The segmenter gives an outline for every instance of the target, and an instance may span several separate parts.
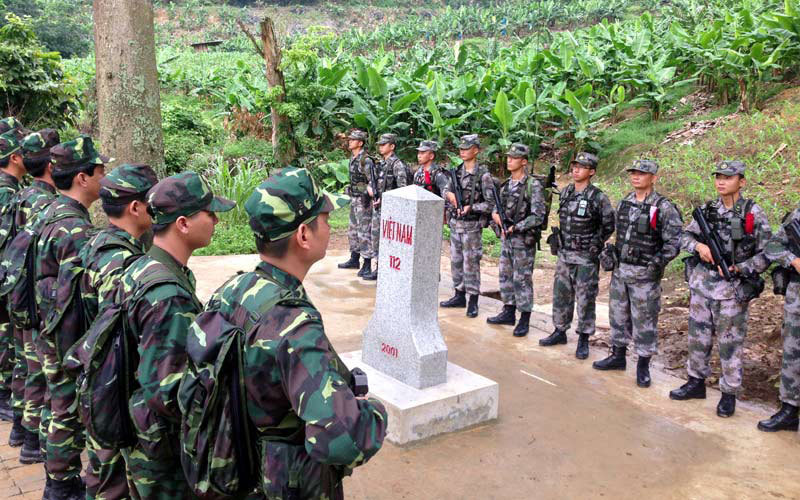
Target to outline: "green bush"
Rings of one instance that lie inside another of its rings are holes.
[[[195,99],[170,98],[165,100],[162,104],[162,125],[164,140],[166,172],[170,175],[184,170],[190,167],[194,155],[202,153],[209,144],[213,143],[217,135],[212,127],[205,120],[202,114],[203,110],[202,103]]]
[[[204,256],[223,255],[234,255],[251,254],[256,253],[255,241],[253,233],[247,224],[234,224],[225,222],[221,222],[216,226],[214,235],[210,245],[195,252],[194,255]]]
[[[227,224],[234,224],[247,225],[248,217],[244,209],[245,202],[259,184],[268,177],[269,171],[261,167],[255,162],[240,162],[235,165],[221,157],[218,157],[214,166],[204,173],[214,193],[220,196],[227,198],[236,202],[236,207],[232,210],[221,215],[221,219]]]
[[[269,170],[273,168],[277,165],[275,159],[271,142],[266,140],[249,137],[245,137],[226,144],[223,149],[222,154],[225,159],[237,163],[243,161],[257,164],[261,168]]]
[[[21,16],[29,16],[31,26],[36,36],[48,50],[59,52],[63,58],[79,57],[90,53],[93,43],[91,10],[91,2],[87,0],[2,0],[0,4],[0,11],[4,4],[8,12]],[[0,25],[4,24],[0,19]]]
[[[164,144],[164,150],[165,170],[167,175],[172,175],[187,169],[191,163],[192,156],[204,147],[202,140],[198,135],[191,133],[174,133],[165,131],[163,138]]]

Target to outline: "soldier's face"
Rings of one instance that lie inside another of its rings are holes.
[[[348,139],[348,149],[349,151],[353,151],[361,148],[363,144],[363,141],[355,139]]]
[[[430,151],[418,151],[417,157],[419,165],[420,164],[421,164],[425,165],[431,162],[434,158],[434,153]]]
[[[310,241],[311,245],[309,249],[310,255],[313,263],[324,258],[329,244],[330,236],[329,213],[322,213],[317,217],[317,221],[313,229],[309,228],[311,236]]]
[[[476,158],[477,154],[478,154],[479,150],[477,146],[473,146],[466,149],[459,149],[459,155],[462,161],[470,161]]]
[[[205,247],[210,244],[214,231],[215,226],[218,222],[218,218],[214,212],[207,211],[203,210],[187,218],[187,223],[186,223],[188,243],[193,250]]]
[[[715,174],[715,188],[720,196],[726,196],[735,194],[743,188],[745,184],[745,179],[738,175],[734,175],[730,176],[722,174]]]
[[[386,156],[393,152],[395,148],[395,144],[379,144],[378,147],[379,152],[382,156]]]
[[[105,175],[104,165],[96,165],[91,176],[82,173],[78,175],[83,176],[83,183],[87,193],[91,195],[91,199],[95,200],[99,198],[99,193],[101,188],[100,181]]]
[[[651,188],[654,184],[656,176],[654,174],[643,172],[637,170],[633,170],[629,172],[631,184],[634,189],[640,189],[645,190]]]
[[[507,156],[507,168],[511,173],[516,172],[523,168],[528,164],[527,159],[523,158],[519,158],[510,156]]]
[[[595,170],[590,169],[583,165],[575,162],[573,162],[571,166],[571,174],[574,182],[583,182],[590,178],[593,174]]]

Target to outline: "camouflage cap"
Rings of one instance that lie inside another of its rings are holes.
[[[464,135],[460,137],[459,149],[468,149],[474,146],[480,147],[480,142],[478,134],[467,134],[469,135]]]
[[[573,162],[596,170],[598,163],[598,157],[593,154],[585,152],[579,152]]]
[[[30,131],[25,128],[20,121],[12,117],[6,117],[0,121],[0,135],[4,134],[10,131],[13,131],[18,141],[21,141]]]
[[[278,171],[258,186],[245,203],[245,209],[249,216],[249,224],[254,233],[262,239],[268,241],[277,241],[290,235],[303,223],[308,224],[319,215],[347,205],[350,200],[347,196],[335,194],[319,189],[309,171],[302,168],[287,167]]]
[[[3,160],[16,153],[21,155],[21,148],[18,139],[12,130],[4,134],[0,135],[0,160]]]
[[[368,134],[364,131],[359,129],[353,129],[348,136],[348,139],[360,140],[366,142],[368,138]]]
[[[652,174],[656,174],[660,166],[655,162],[651,160],[635,160],[632,165],[632,166],[626,169],[628,171],[638,171]]]
[[[100,196],[105,203],[120,205],[128,204],[136,197],[147,193],[158,181],[156,173],[150,166],[142,164],[124,164],[115,168],[100,180],[101,187]]]
[[[225,212],[234,208],[235,202],[214,195],[207,183],[198,173],[187,171],[166,178],[157,183],[148,193],[147,198],[149,205],[149,211],[155,224],[168,224],[173,222],[181,216],[189,217],[201,211],[220,212]]]
[[[728,176],[739,175],[744,177],[745,173],[746,166],[744,162],[738,161],[722,161],[717,164],[715,169],[712,175],[720,174]]]
[[[396,144],[397,140],[397,138],[396,134],[388,133],[384,134],[382,134],[377,142],[378,145],[391,144]]]
[[[87,135],[82,135],[73,140],[61,143],[51,148],[50,151],[54,174],[59,172],[66,173],[71,172],[76,169],[89,165],[102,165],[112,162],[114,159],[101,154],[95,149],[92,138]]]
[[[506,152],[506,156],[517,158],[528,158],[530,151],[529,147],[523,144],[519,143],[515,143],[510,146],[508,151]]]
[[[434,152],[438,151],[439,147],[438,142],[431,140],[423,140],[417,148],[418,151],[430,151]]]
[[[47,128],[30,134],[25,137],[21,143],[21,148],[25,157],[29,159],[39,159],[45,157],[49,158],[51,148],[60,143],[60,138],[58,132],[53,129]]]

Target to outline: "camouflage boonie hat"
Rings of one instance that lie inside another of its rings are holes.
[[[573,163],[577,163],[596,170],[598,163],[598,159],[596,155],[590,153],[584,152],[580,152],[573,161]]]
[[[153,219],[153,224],[168,224],[174,222],[180,216],[189,217],[203,210],[213,212],[225,212],[234,208],[236,202],[214,195],[207,183],[199,174],[190,171],[177,174],[166,178],[157,183],[148,193],[149,212]]]
[[[249,217],[250,227],[258,237],[266,241],[276,241],[291,235],[302,224],[308,224],[319,215],[347,205],[350,201],[349,197],[332,193],[319,189],[309,171],[303,168],[287,167],[280,170],[261,183],[245,202],[245,209]]]
[[[82,135],[73,140],[61,143],[51,148],[50,152],[54,173],[68,173],[79,168],[89,165],[102,165],[112,162],[114,159],[101,154],[95,149],[92,138],[87,135]]]
[[[380,145],[389,144],[396,144],[397,138],[396,134],[388,133],[386,134],[382,134],[376,144]]]
[[[367,133],[364,131],[357,129],[353,129],[348,136],[348,139],[360,140],[366,142],[368,137]]]
[[[21,143],[21,148],[25,158],[30,159],[39,159],[45,157],[49,158],[51,148],[60,143],[60,138],[58,132],[53,129],[48,128],[30,134],[25,137]]]
[[[15,136],[18,141],[21,141],[30,131],[25,128],[20,121],[12,117],[8,117],[0,120],[0,135],[4,134],[10,131],[13,131]]]
[[[712,175],[721,174],[728,176],[739,175],[744,177],[745,173],[746,166],[744,162],[738,161],[722,161],[717,164],[715,169]]]
[[[506,153],[506,156],[517,158],[528,158],[530,151],[529,147],[523,144],[519,143],[513,143],[509,149]]]
[[[150,166],[142,164],[124,164],[115,168],[100,180],[101,189],[100,196],[105,203],[119,205],[123,205],[129,203],[136,197],[146,193],[158,182],[157,175]]]
[[[10,132],[0,135],[0,160],[3,160],[7,158],[16,153],[21,155],[21,148],[19,142],[17,138],[13,132],[9,131]]]
[[[478,134],[469,134],[460,137],[459,149],[468,149],[474,146],[480,147],[480,142]]]
[[[652,174],[656,174],[659,168],[658,164],[656,162],[649,160],[635,160],[632,165],[632,166],[626,169],[628,171],[638,171]]]
[[[417,151],[430,151],[434,152],[438,151],[439,147],[438,142],[431,140],[423,140],[417,148],[416,147]]]

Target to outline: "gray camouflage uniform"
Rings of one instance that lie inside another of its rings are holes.
[[[404,187],[408,184],[407,173],[407,167],[393,152],[389,158],[381,162],[376,166],[378,193],[379,196],[388,191],[398,188]],[[372,215],[370,247],[368,257],[373,258],[378,258],[380,235],[380,228],[381,206],[377,205],[372,207]],[[372,180],[371,173],[368,177]]]
[[[349,167],[350,184],[348,190],[348,194],[351,198],[348,234],[349,245],[351,253],[358,253],[364,258],[370,258],[370,249],[372,210],[371,200],[367,193],[367,185],[369,172],[374,161],[367,155],[365,147],[361,152],[350,160]]]
[[[493,209],[492,199],[494,186],[493,180],[486,166],[477,163],[472,172],[467,172],[462,163],[457,169],[457,176],[460,182],[465,206],[470,205],[472,210],[466,216],[458,217],[452,214],[449,220],[449,224],[451,231],[450,243],[451,259],[451,271],[454,288],[459,291],[464,291],[468,295],[480,295],[480,261],[482,257],[482,240],[483,218],[488,218]]]
[[[795,254],[790,248],[786,231],[782,225],[778,231],[765,247],[765,253],[769,260],[778,264],[792,269],[792,276],[787,289],[785,297],[783,323],[782,330],[783,348],[780,389],[780,400],[796,407],[800,405],[800,275],[792,268],[791,263],[794,259],[800,258],[800,254]],[[784,222],[800,221],[800,207],[788,215]]]
[[[744,292],[740,280],[726,281],[715,268],[701,263],[689,271],[690,306],[687,371],[690,376],[704,380],[711,374],[709,365],[714,333],[718,338],[722,370],[720,388],[723,393],[737,394],[742,382],[742,367],[741,356],[744,339],[746,335],[749,302],[740,302],[737,297],[742,297]],[[771,230],[765,212],[754,202],[750,210],[754,223],[750,249],[746,249],[746,242],[737,244],[734,255],[737,267],[743,274],[760,274],[770,265],[763,249],[771,237]],[[706,206],[708,210],[706,217],[712,220],[714,214],[721,221],[715,229],[727,250],[731,244],[731,230],[730,221],[735,217],[747,217],[744,211],[747,200],[739,198],[732,209],[727,209],[720,199],[710,202]],[[693,220],[686,229],[681,240],[681,249],[689,253],[694,253],[701,234],[698,224]]]
[[[660,283],[665,266],[678,255],[682,228],[681,215],[673,204],[653,190],[642,202],[637,201],[634,192],[629,193],[620,203],[616,211],[616,247],[620,260],[619,265],[614,269],[610,286],[610,298],[609,311],[612,342],[615,347],[627,347],[633,338],[637,356],[650,357],[657,352],[657,323],[660,310],[661,288]],[[637,249],[633,244],[638,237],[652,238],[655,248],[653,257],[642,254],[637,257]],[[637,234],[639,216],[646,217],[649,222],[655,217],[656,229],[648,222],[645,233]]]
[[[598,292],[599,272],[599,263],[598,256],[605,243],[614,232],[615,218],[614,210],[607,195],[591,183],[581,192],[575,192],[573,183],[561,191],[559,206],[560,227],[562,243],[559,249],[553,287],[552,321],[555,329],[565,332],[570,328],[576,304],[578,319],[576,333],[591,335],[595,334],[595,305]],[[586,200],[584,211],[579,210],[583,200]]]

